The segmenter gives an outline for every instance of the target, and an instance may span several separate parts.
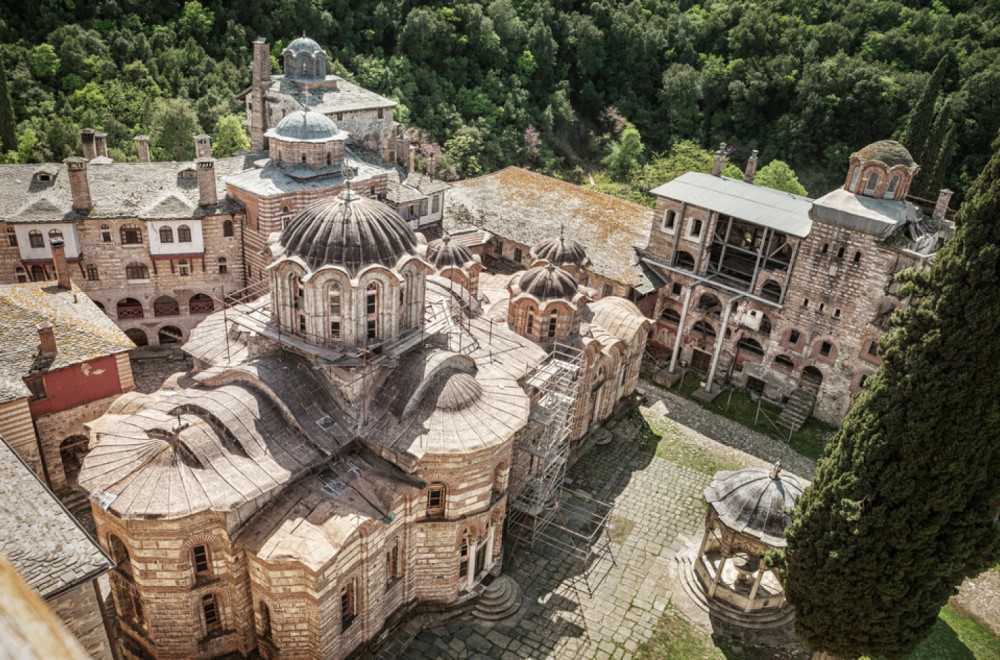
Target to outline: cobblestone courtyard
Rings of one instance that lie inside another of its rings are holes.
[[[533,550],[521,541],[513,556],[507,558],[505,572],[519,582],[524,594],[521,608],[513,617],[497,624],[486,624],[471,618],[421,631],[400,657],[410,659],[433,658],[628,658],[651,636],[660,617],[672,597],[670,571],[676,552],[698,537],[705,510],[702,493],[715,469],[734,469],[786,458],[787,447],[717,416],[701,417],[691,408],[697,405],[650,387],[645,417],[665,433],[666,442],[674,443],[670,458],[656,456],[636,416],[608,426],[615,438],[609,445],[596,447],[568,473],[568,486],[586,490],[592,483],[598,499],[615,504],[611,535],[615,564],[598,565],[594,574],[607,573],[592,596],[570,583],[580,583],[567,556],[538,547]],[[762,459],[720,443],[676,421],[682,419],[718,437],[740,439],[739,445]],[[811,475],[812,463],[800,457],[796,466]],[[513,539],[504,541],[507,552]]]

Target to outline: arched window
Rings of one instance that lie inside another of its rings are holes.
[[[767,336],[771,333],[772,329],[772,325],[770,320],[766,314],[762,314],[762,316],[759,331],[763,334]]]
[[[861,171],[860,167],[856,167],[853,173],[851,181],[848,191],[856,193]]]
[[[887,189],[883,198],[890,199],[894,197],[899,183],[899,175],[893,175],[890,179]]]
[[[180,315],[179,305],[174,298],[167,296],[161,296],[155,300],[153,304],[154,314],[155,317]]]
[[[63,234],[61,230],[57,229],[51,229],[48,233],[50,244],[52,240],[57,238],[61,240],[63,239]]]
[[[386,589],[391,588],[403,575],[403,567],[400,558],[399,538],[395,538],[389,542],[386,548]]]
[[[444,514],[446,502],[446,489],[443,483],[434,483],[427,486],[426,509],[426,515],[429,517],[436,516],[440,516]]]
[[[228,274],[228,263],[226,257],[219,257],[218,262],[218,274]]]
[[[686,270],[694,270],[695,264],[694,256],[685,251],[679,251],[675,258],[675,267]]]
[[[183,334],[180,328],[168,325],[159,329],[157,338],[160,345],[164,345],[180,343],[183,341]]]
[[[29,244],[31,248],[44,248],[44,238],[42,233],[38,230],[31,230],[29,233]]]
[[[168,226],[164,226],[159,229],[159,239],[161,244],[166,243],[174,243],[174,238],[173,229]]]
[[[301,157],[301,161],[302,163],[306,163],[307,162],[307,158],[306,154],[302,154]]]
[[[234,226],[232,220],[224,220],[223,223],[223,237],[230,237],[234,236]]]
[[[715,318],[719,317],[723,306],[717,297],[708,293],[706,293],[700,296],[697,307],[698,311],[699,311]]]
[[[142,244],[142,233],[140,228],[134,225],[128,224],[130,225],[123,225],[120,229],[120,236],[122,244]]]
[[[18,266],[15,270],[16,281],[19,283],[23,283],[28,281],[27,271],[22,267]]]
[[[88,264],[86,267],[86,279],[89,281],[99,281],[99,275],[97,266],[93,264]]]
[[[740,339],[737,346],[739,351],[741,352],[757,358],[763,358],[764,352],[760,343],[751,338],[743,337],[745,338]]]
[[[548,323],[546,335],[549,338],[554,338],[556,335],[556,331],[558,319],[558,310],[552,310]]]
[[[115,564],[115,568],[122,573],[130,577],[133,575],[132,571],[130,555],[126,546],[116,534],[109,534],[107,538],[108,540],[108,550],[112,560]]]
[[[328,152],[326,156],[327,166],[331,166],[332,164],[332,154]]]
[[[149,279],[149,271],[147,266],[144,263],[134,262],[126,265],[126,278],[132,280]]]
[[[879,177],[878,172],[874,172],[869,175],[865,189],[863,194],[870,195],[874,194],[876,188],[878,183]]]
[[[196,579],[211,576],[212,572],[211,561],[207,545],[197,545],[192,548],[192,565]]]
[[[671,308],[665,308],[661,315],[661,320],[673,324],[679,324],[680,320],[680,314],[675,310]]]
[[[202,599],[201,603],[207,637],[220,631],[222,627],[218,603],[215,594],[206,594]]]
[[[301,76],[303,77],[307,77],[308,75],[308,64],[307,62],[304,58],[301,63]]]
[[[214,303],[212,299],[209,295],[202,293],[197,293],[189,299],[189,313],[194,314],[200,314],[211,313],[214,309]]]
[[[782,291],[780,284],[773,280],[770,280],[762,286],[760,294],[762,298],[777,303],[781,299]]]
[[[535,311],[533,307],[528,307],[526,311],[527,316],[526,323],[526,334],[531,334],[533,331]]]
[[[330,337],[336,339],[341,339],[341,290],[338,284],[331,284],[328,289],[329,309],[329,317]]]
[[[676,218],[676,213],[672,210],[668,210],[665,214],[662,227],[663,231],[668,232],[672,232],[675,226]]]
[[[342,587],[341,594],[341,617],[342,631],[350,627],[357,615],[356,589],[354,580],[350,580],[347,584]]]
[[[837,259],[843,259],[845,252],[845,247],[841,246],[838,250],[837,255]]]
[[[704,339],[710,339],[715,338],[716,332],[712,326],[704,321],[697,321],[692,327],[692,334],[700,335]]]
[[[855,264],[860,263],[861,257],[861,252],[859,251],[857,252],[856,252],[853,258],[853,261]]]
[[[398,302],[397,306],[398,318],[398,324],[401,331],[408,326],[408,317],[406,300],[407,284],[406,278],[400,284],[397,290],[398,292]]]
[[[378,336],[378,325],[377,321],[379,284],[375,282],[371,282],[366,289],[366,335],[368,339],[376,339]]]
[[[177,230],[178,238],[178,242],[183,243],[188,243],[192,241],[192,237],[190,227],[186,225],[180,225]]]
[[[260,601],[258,607],[260,618],[261,627],[260,628],[260,636],[265,639],[270,639],[272,635],[271,617],[268,605],[264,601]]]
[[[297,274],[293,273],[289,275],[288,284],[289,294],[292,304],[293,313],[292,318],[293,327],[297,328],[299,332],[305,332],[306,328],[304,310],[304,289]]]

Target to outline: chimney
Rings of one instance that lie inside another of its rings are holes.
[[[410,145],[409,150],[409,163],[408,172],[413,172],[415,169],[415,161],[416,145]]]
[[[747,164],[744,177],[744,181],[748,183],[753,183],[758,165],[758,150],[753,150]]]
[[[949,203],[954,192],[946,188],[941,190],[933,211],[932,218],[937,221],[944,220],[948,211]]]
[[[94,132],[94,146],[96,154],[96,157],[108,157],[107,146],[107,134],[103,132]]]
[[[210,135],[202,134],[194,136],[195,146],[196,150],[195,154],[196,158],[211,158],[211,140]]]
[[[138,162],[146,163],[150,162],[149,141],[149,136],[145,135],[139,135],[134,138],[135,139],[138,158]]]
[[[253,48],[253,67],[254,65],[253,79],[263,82],[270,82],[271,78],[271,70],[270,51],[266,39],[262,38],[258,38],[254,43]]]
[[[74,210],[81,212],[85,212],[92,208],[92,203],[87,172],[87,159],[80,157],[70,157],[63,161],[67,168],[72,198],[72,206]]]
[[[715,176],[721,176],[723,170],[726,162],[726,149],[727,145],[723,142],[715,153],[711,174]]]
[[[85,128],[81,130],[81,138],[83,150],[83,156],[88,162],[97,156],[95,145],[95,131],[91,128]]]
[[[253,45],[253,71],[251,85],[251,92],[248,99],[248,109],[249,113],[248,130],[250,135],[251,149],[255,154],[265,151],[267,145],[263,134],[267,129],[267,118],[265,88],[271,81],[270,52],[265,38],[258,38]]]
[[[211,158],[200,158],[196,160],[199,195],[199,204],[206,207],[216,205],[218,201],[216,180],[214,170],[214,164],[215,160]]]
[[[55,237],[50,239],[50,246],[58,284],[60,288],[68,290],[72,288],[68,263],[66,259],[64,240],[60,237]]]
[[[45,356],[54,356],[57,352],[57,347],[54,335],[54,331],[52,326],[48,321],[44,321],[36,325],[39,334],[40,344],[40,353]]]

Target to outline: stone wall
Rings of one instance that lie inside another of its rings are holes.
[[[38,443],[32,420],[27,398],[23,398],[0,404],[0,434],[43,481],[45,480],[41,457],[39,456]]]
[[[68,591],[49,599],[47,603],[66,625],[69,630],[80,642],[87,653],[96,660],[113,660],[114,657],[109,640],[101,603],[98,598],[97,580],[83,583]]]

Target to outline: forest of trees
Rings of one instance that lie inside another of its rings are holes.
[[[945,172],[934,173],[935,182],[962,193],[988,160],[990,140],[1000,126],[1000,5],[969,0],[819,0],[815,2],[718,0],[600,0],[593,2],[508,0],[415,2],[410,0],[269,0],[228,1],[46,0],[40,3],[8,3],[0,17],[0,63],[5,68],[16,128],[16,145],[5,138],[3,148],[21,159],[59,160],[78,148],[78,129],[86,124],[106,131],[113,156],[134,154],[133,135],[148,132],[157,158],[188,157],[190,140],[179,132],[195,129],[218,134],[220,119],[242,112],[232,95],[249,84],[251,40],[266,36],[277,56],[285,43],[305,32],[330,52],[331,70],[399,101],[398,119],[425,131],[425,141],[440,145],[445,160],[463,177],[515,163],[566,175],[606,164],[614,178],[633,176],[646,156],[663,152],[684,139],[709,149],[724,141],[733,147],[732,160],[742,166],[751,149],[760,149],[760,162],[787,161],[814,196],[842,183],[849,153],[877,139],[900,136],[939,62],[939,89],[924,105],[924,123],[937,121],[942,135],[951,132],[953,158]],[[642,149],[634,160],[621,161],[637,143]],[[625,135],[620,120],[637,133]]]

